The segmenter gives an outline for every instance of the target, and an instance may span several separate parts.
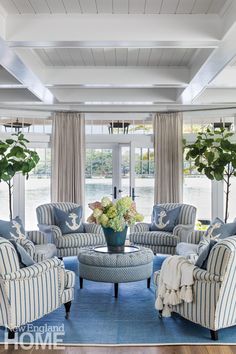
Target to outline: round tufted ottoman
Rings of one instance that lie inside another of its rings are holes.
[[[150,288],[150,281],[153,269],[153,254],[152,250],[145,248],[139,248],[136,252],[128,253],[100,253],[92,249],[82,249],[79,253],[78,258],[79,262],[79,266],[80,288],[83,288],[83,279],[91,280],[93,281],[114,283],[114,287],[115,297],[118,297],[118,283],[132,282],[147,279],[147,287]]]

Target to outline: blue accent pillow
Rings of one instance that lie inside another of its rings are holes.
[[[195,266],[196,266],[205,270],[207,269],[207,265],[209,256],[212,249],[217,243],[217,241],[212,239],[209,243],[200,254],[195,264]]]
[[[160,206],[156,205],[153,207],[152,220],[152,221],[150,229],[152,231],[161,231],[172,232],[174,228],[177,224],[181,208],[181,206],[168,210]]]
[[[221,219],[217,217],[206,231],[204,235],[204,237],[211,239],[223,239],[231,236],[236,235],[236,223],[235,221],[231,223],[224,223]]]
[[[11,242],[15,249],[19,258],[20,268],[21,266],[21,268],[30,266],[36,263],[33,259],[21,245],[17,243],[17,241],[13,239],[8,240]]]
[[[82,215],[83,211],[82,206],[79,206],[67,212],[64,211],[53,206],[55,222],[57,226],[61,229],[63,235],[64,234],[78,233],[82,233],[84,232],[84,228],[82,222]]]
[[[25,231],[21,219],[17,216],[16,218],[11,221],[8,221],[0,220],[0,235],[4,238],[8,239],[9,240],[15,237],[18,238],[18,237],[25,238]]]

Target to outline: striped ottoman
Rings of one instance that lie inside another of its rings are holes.
[[[83,289],[83,279],[100,282],[114,283],[114,289],[115,297],[118,298],[118,284],[121,283],[133,282],[147,279],[147,287],[150,288],[150,281],[153,269],[153,254],[152,250],[145,248],[140,248],[137,252],[129,253],[117,253],[119,254],[101,253],[97,252],[92,249],[82,249],[79,253],[78,258],[79,262],[79,266],[80,288]]]

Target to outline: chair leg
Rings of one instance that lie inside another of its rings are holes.
[[[162,319],[162,310],[159,310],[159,318]]]
[[[70,301],[64,304],[66,312],[65,318],[68,319],[69,319],[71,304],[73,302]]]
[[[118,286],[119,284],[118,283],[114,283],[114,292],[115,298],[118,298]]]
[[[211,339],[215,341],[218,340],[218,331],[211,330],[210,329]]]
[[[14,339],[15,337],[15,331],[13,330],[8,329],[8,339]]]
[[[147,288],[150,288],[151,278],[150,276],[147,280]]]
[[[80,277],[79,279],[80,281],[80,289],[83,289],[83,278]]]

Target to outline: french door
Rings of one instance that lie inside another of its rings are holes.
[[[138,210],[144,215],[146,220],[149,220],[153,203],[154,191],[154,179],[153,174],[154,170],[153,161],[153,156],[150,148],[138,148],[132,143],[110,143],[88,144],[86,155],[86,186],[85,190],[86,202],[86,208],[85,212],[87,216],[89,213],[88,203],[99,200],[104,196],[110,196],[114,201],[125,196],[130,196],[136,202]]]

